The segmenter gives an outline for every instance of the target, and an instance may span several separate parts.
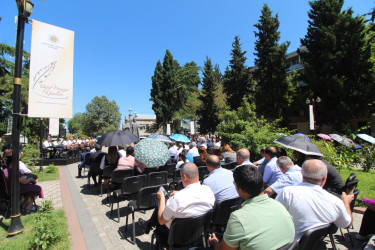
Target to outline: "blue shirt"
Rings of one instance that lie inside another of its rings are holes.
[[[275,182],[271,185],[270,186],[275,193],[279,194],[285,186],[293,186],[298,185],[302,182],[302,178],[301,169],[298,165],[295,165],[292,167]]]
[[[234,198],[238,197],[238,194],[235,188],[233,181],[233,172],[229,170],[220,167],[210,172],[207,178],[203,180],[203,184],[209,186],[214,194],[215,196],[215,205],[220,201]]]
[[[187,160],[188,158],[189,162],[194,162],[193,156],[191,154],[186,154],[185,156]]]
[[[282,176],[283,174],[279,168],[276,163],[277,159],[277,157],[273,157],[273,158],[269,160],[269,161],[265,167],[263,177],[263,182],[267,183],[269,186],[273,184],[276,180]]]

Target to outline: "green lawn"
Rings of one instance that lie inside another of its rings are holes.
[[[37,213],[34,213],[29,215],[21,217],[23,226],[24,226],[24,231],[18,235],[17,235],[8,239],[6,233],[10,223],[10,219],[5,219],[0,222],[0,249],[7,249],[11,250],[15,249],[20,250],[26,249],[24,250],[30,249],[29,245],[29,241],[32,239],[34,226],[36,222],[35,220]],[[52,249],[70,249],[70,245],[69,234],[67,228],[67,220],[65,216],[64,212],[61,208],[60,210],[52,211],[54,219],[57,220],[59,227],[55,228],[57,232],[63,236],[62,241],[58,242]]]
[[[33,174],[34,174],[38,176],[38,182],[53,180],[57,180],[60,179],[59,172],[58,170],[56,173],[46,173],[45,171],[41,173],[39,173],[39,169],[34,169],[33,171],[32,169]]]
[[[356,206],[359,206],[364,207],[364,206],[361,199],[362,197],[371,199],[375,199],[375,171],[373,170],[369,172],[363,172],[362,170],[358,170],[340,169],[342,170],[338,170],[344,181],[348,178],[351,173],[353,173],[357,174],[357,179],[359,179],[358,185],[357,187],[360,191],[360,192],[357,199]]]

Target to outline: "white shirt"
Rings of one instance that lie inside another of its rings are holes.
[[[186,162],[182,161],[182,160],[177,162],[176,167],[176,169],[179,169],[182,164],[189,162],[188,158],[187,160],[186,158]]]
[[[32,171],[26,167],[26,165],[21,161],[19,161],[19,171],[21,174],[32,173]]]
[[[172,156],[175,157],[176,156],[177,150],[177,146],[175,145],[170,148],[169,149],[169,153],[172,158]]]
[[[126,151],[122,149],[117,152],[122,156],[120,157],[126,157]]]
[[[179,154],[183,151],[183,147],[182,147],[178,149],[177,150],[175,157],[174,157],[176,161],[179,159]]]
[[[43,148],[46,148],[52,146],[52,144],[48,141],[47,140],[43,142]]]
[[[183,218],[196,217],[204,214],[213,208],[215,200],[214,194],[209,187],[205,185],[201,185],[200,182],[196,182],[187,186],[183,189],[175,194],[167,200],[165,208],[162,215],[164,219],[168,221],[166,225],[169,228],[174,218]]]
[[[312,184],[303,181],[299,186],[289,186],[284,188],[276,198],[276,200],[283,204],[293,218],[293,221],[295,226],[296,234],[295,238],[299,241],[305,232],[309,229],[333,223],[338,227],[343,228],[350,226],[351,218],[345,208],[343,201],[337,197],[324,190],[321,186]]]
[[[190,154],[194,157],[199,156],[198,148],[196,147],[192,147],[188,152],[188,154]]]
[[[294,165],[294,166],[290,168],[287,172],[280,177],[270,186],[275,193],[279,194],[285,186],[293,186],[298,185],[302,182],[302,178],[301,169],[298,165]]]

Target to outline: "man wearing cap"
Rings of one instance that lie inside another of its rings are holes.
[[[296,231],[296,240],[300,240],[304,233],[309,229],[334,223],[337,227],[344,228],[349,227],[352,221],[352,216],[350,208],[350,202],[354,199],[354,195],[347,195],[343,191],[341,199],[328,192],[322,188],[326,182],[327,176],[327,167],[325,163],[320,160],[308,160],[303,163],[301,172],[303,177],[303,182],[299,185],[285,187],[276,198],[276,200],[283,204],[288,211],[292,216]]]

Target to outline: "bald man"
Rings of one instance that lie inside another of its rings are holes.
[[[337,227],[344,228],[349,227],[352,221],[352,216],[350,208],[350,202],[354,199],[354,195],[347,195],[343,191],[341,199],[331,194],[322,188],[327,180],[327,166],[322,160],[308,160],[303,163],[301,172],[303,177],[301,185],[285,187],[276,198],[276,200],[283,204],[288,211],[292,215],[296,233],[295,238],[299,241],[305,232],[309,229],[334,223]]]

